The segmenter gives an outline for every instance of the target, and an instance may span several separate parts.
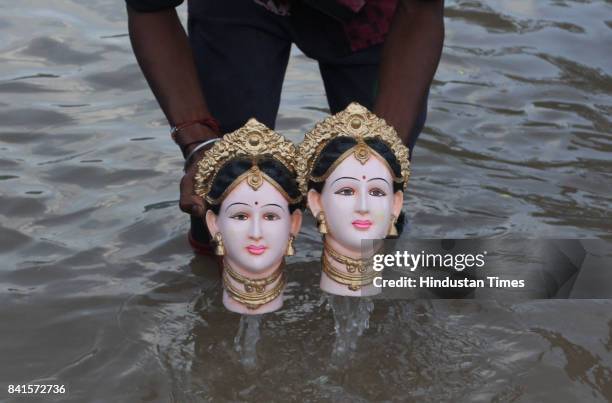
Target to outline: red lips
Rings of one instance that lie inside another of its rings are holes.
[[[248,245],[250,246],[246,247],[247,251],[252,254],[255,255],[260,255],[264,253],[267,248],[266,246],[260,245]]]
[[[365,230],[369,229],[372,225],[373,223],[369,220],[354,220],[352,223],[352,225],[356,228],[361,230]]]

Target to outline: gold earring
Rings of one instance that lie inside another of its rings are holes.
[[[223,256],[225,253],[224,246],[221,233],[217,232],[214,236],[213,241],[215,244],[215,255],[219,256]]]
[[[289,239],[286,251],[286,256],[292,256],[295,254],[295,250],[293,246],[293,242],[295,238],[294,234],[293,236],[292,234]]]
[[[397,221],[397,217],[394,216],[396,215],[391,215],[391,222],[387,236],[391,236],[396,237],[398,236],[398,231],[396,225],[395,225]]]
[[[325,215],[323,211],[320,211],[317,215],[316,219],[318,223],[318,231],[322,234],[327,234],[328,232],[327,226],[326,223]]]

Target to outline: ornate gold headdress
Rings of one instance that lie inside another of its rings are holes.
[[[296,165],[299,186],[302,193],[306,194],[308,190],[308,184],[310,180],[318,182],[324,181],[337,165],[350,155],[354,155],[359,162],[365,164],[371,155],[375,155],[388,166],[388,162],[377,152],[368,146],[364,140],[371,138],[377,138],[384,142],[392,151],[401,167],[401,177],[395,177],[394,182],[403,183],[403,190],[406,189],[410,173],[409,150],[401,141],[393,127],[358,103],[351,103],[345,110],[329,117],[315,125],[314,129],[307,133],[303,141],[298,147],[297,154],[300,158]],[[312,171],[323,149],[329,142],[340,135],[353,138],[357,140],[357,144],[340,156],[328,170],[326,174],[319,177],[312,177]]]
[[[293,143],[256,120],[252,118],[241,128],[231,133],[227,134],[211,148],[205,152],[204,156],[198,163],[195,178],[195,194],[205,198],[208,204],[213,205],[219,204],[244,178],[255,191],[259,188],[265,180],[275,187],[291,204],[299,202],[302,196],[291,198],[286,192],[275,180],[259,169],[257,162],[262,156],[271,156],[287,168],[291,174],[295,174],[295,162],[296,148]],[[213,181],[222,166],[229,161],[238,157],[244,157],[253,160],[253,166],[232,182],[219,198],[213,199],[208,196]]]

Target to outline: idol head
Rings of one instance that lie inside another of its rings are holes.
[[[361,256],[362,240],[378,240],[399,235],[403,222],[402,208],[404,191],[410,174],[409,151],[399,138],[394,128],[359,104],[353,102],[344,110],[317,124],[305,137],[298,149],[298,180],[303,194],[307,194],[308,207],[320,223],[320,228],[325,227],[325,242],[335,249],[353,256]]]
[[[206,200],[215,200],[220,202],[211,205],[206,214],[206,222],[211,234],[220,234],[225,250],[224,260],[235,269],[243,272],[260,273],[279,266],[286,254],[290,238],[296,236],[299,231],[302,220],[300,194],[294,177],[288,169],[272,157],[263,157],[254,162],[250,159],[238,158],[225,163],[215,176]]]
[[[395,157],[389,148],[379,139],[364,139],[361,145],[352,137],[336,137],[324,147],[312,172],[312,178],[325,178],[309,182],[308,205],[314,216],[325,221],[327,229],[326,240],[356,255],[360,253],[363,239],[374,240],[387,238],[394,225],[398,230],[402,223],[400,215],[403,203],[402,183],[393,180],[400,175],[400,168]]]
[[[284,256],[292,254],[292,241],[299,231],[302,217],[300,208],[304,200],[296,181],[295,158],[295,146],[285,138],[254,119],[250,119],[243,127],[224,136],[206,151],[198,163],[195,178],[195,193],[206,200],[206,222],[216,245],[216,253],[223,256],[223,305],[231,311],[244,314],[260,314],[277,310],[283,305],[282,294],[287,281],[282,266]]]

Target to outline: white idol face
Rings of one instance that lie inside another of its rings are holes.
[[[402,206],[403,198],[403,192],[394,192],[392,175],[386,165],[372,154],[365,164],[361,164],[354,156],[350,155],[336,167],[326,180],[320,196],[313,189],[309,195],[309,203],[315,215],[317,206],[324,211],[328,232],[327,236],[343,247],[356,253],[361,252],[361,239],[383,239],[387,236],[392,220],[392,215],[398,216]]]
[[[278,266],[286,252],[287,246],[291,233],[297,234],[301,221],[301,213],[298,209],[290,215],[288,202],[274,186],[264,180],[262,185],[256,190],[250,187],[244,179],[222,201],[218,216],[208,210],[206,219],[211,234],[221,233],[225,251],[225,258],[233,268],[256,273]]]

